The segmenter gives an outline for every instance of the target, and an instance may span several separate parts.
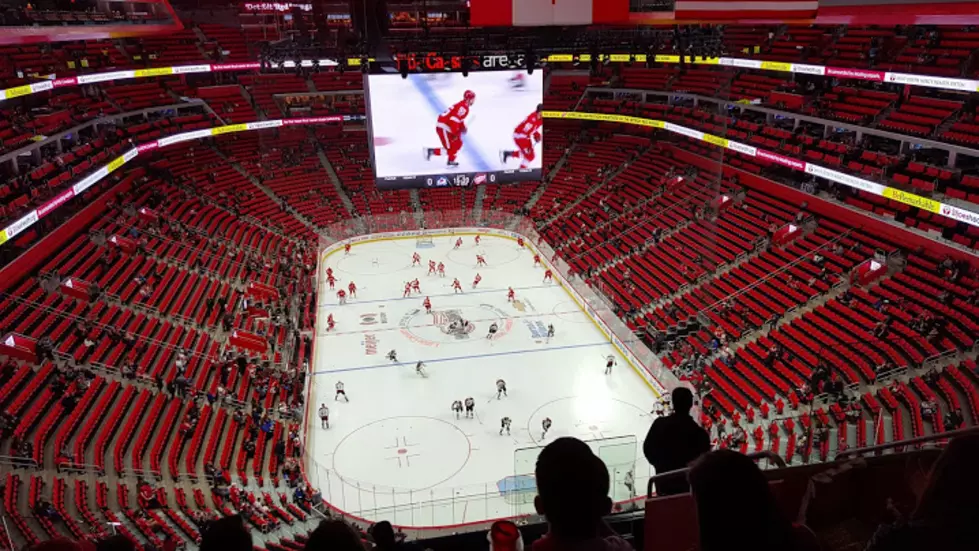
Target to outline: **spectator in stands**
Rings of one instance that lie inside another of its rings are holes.
[[[211,522],[201,535],[200,551],[252,551],[252,538],[240,515],[234,515]]]
[[[593,453],[587,444],[574,438],[564,437],[551,442],[543,449],[537,459],[535,470],[538,494],[534,502],[536,511],[547,519],[549,532],[533,544],[533,551],[554,551],[574,548],[582,550],[626,550],[631,548],[627,542],[618,537],[604,521],[603,517],[612,511],[612,503],[609,497],[609,475],[605,463]]]
[[[657,418],[650,428],[643,445],[644,455],[654,467],[657,473],[662,473],[683,468],[710,449],[710,439],[708,433],[694,421],[690,414],[693,403],[693,393],[685,387],[677,387],[672,393],[673,414],[666,417]],[[666,479],[657,483],[657,495],[672,495],[688,492],[687,482],[681,476]]]
[[[739,453],[728,450],[718,450],[700,457],[691,467],[688,477],[697,510],[701,551],[729,550],[733,548],[731,538],[733,534],[744,534],[751,539],[750,547],[754,550],[788,551],[818,549],[818,544],[813,534],[807,528],[794,525],[783,516],[769,488],[766,478],[751,459]]]
[[[367,548],[360,536],[351,526],[340,520],[331,520],[327,519],[320,522],[316,529],[310,534],[304,548],[307,551],[362,551]]]
[[[976,548],[976,544],[979,540],[979,525],[976,520],[979,516],[979,472],[975,467],[979,462],[979,436],[971,435],[953,439],[945,450],[932,466],[927,485],[919,499],[916,508],[909,519],[903,519],[893,524],[881,526],[868,544],[867,551],[896,551],[926,549],[940,549],[944,551],[956,551]]]
[[[952,430],[961,428],[964,422],[961,409],[956,409],[956,410],[948,412],[943,419],[946,430]]]

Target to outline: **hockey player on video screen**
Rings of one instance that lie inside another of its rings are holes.
[[[542,104],[538,104],[537,109],[529,115],[515,128],[513,136],[514,141],[518,149],[501,151],[501,161],[505,164],[509,158],[522,158],[520,168],[528,168],[535,158],[535,145],[541,141],[542,111]]]
[[[431,156],[438,156],[447,155],[447,166],[452,167],[458,166],[456,159],[459,151],[463,145],[462,136],[466,133],[467,129],[464,121],[469,114],[475,99],[475,93],[470,90],[465,90],[463,99],[438,116],[436,128],[436,132],[442,145],[440,148],[426,148],[424,152],[426,160],[430,160]]]

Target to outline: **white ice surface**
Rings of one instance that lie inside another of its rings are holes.
[[[532,493],[502,496],[498,483],[507,476],[531,474],[539,447],[562,435],[587,440],[612,469],[614,499],[630,497],[622,482],[632,465],[640,494],[652,469],[642,456],[641,443],[652,419],[649,414],[655,398],[648,386],[625,362],[558,283],[542,283],[543,269],[533,265],[531,252],[504,238],[482,237],[479,247],[468,234],[461,249],[453,250],[454,237],[435,237],[433,248],[417,248],[414,238],[356,244],[347,256],[341,250],[322,260],[321,274],[329,265],[344,288],[353,279],[359,294],[342,306],[323,281],[319,305],[306,451],[310,480],[334,506],[354,515],[414,526],[450,525],[531,512]],[[448,335],[443,328],[457,314],[476,327],[466,339]],[[475,419],[457,419],[449,404],[470,396],[476,400]],[[419,278],[423,294],[402,298],[405,280]],[[331,408],[330,429],[322,429],[315,412],[323,402]],[[446,263],[447,278],[427,274],[428,259]],[[351,401],[334,401],[334,384],[341,380]],[[616,354],[618,364],[611,375],[604,375],[606,355]],[[495,380],[505,379],[509,396],[496,399]],[[512,435],[499,435],[501,417],[512,418]],[[495,320],[501,328],[494,341],[486,340],[487,328]],[[541,436],[541,420],[549,416],[554,424],[544,440]],[[557,335],[548,342],[542,335],[547,323],[554,323]],[[337,324],[333,332],[325,333],[325,319],[332,312]],[[449,285],[457,276],[466,292],[455,295]],[[426,315],[421,302],[429,295],[435,313]],[[417,249],[424,265],[411,268],[411,256]],[[475,268],[476,252],[485,256],[489,266]],[[506,300],[508,286],[516,289],[517,305]],[[401,363],[393,364],[384,357],[394,348]],[[425,377],[415,373],[416,361],[425,361]],[[476,271],[484,277],[476,290],[471,289]]]

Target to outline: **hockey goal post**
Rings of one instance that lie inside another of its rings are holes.
[[[428,235],[421,235],[416,238],[416,248],[427,248],[434,247],[434,243],[432,237]]]

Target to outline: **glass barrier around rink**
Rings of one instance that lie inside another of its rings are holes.
[[[420,213],[399,212],[345,220],[332,225],[320,233],[320,257],[342,249],[345,243],[383,236],[405,238],[469,235],[482,231],[489,235],[495,231],[512,238],[522,236],[527,246],[538,251],[541,256],[566,282],[579,305],[594,319],[611,342],[658,394],[662,395],[681,385],[689,387],[688,383],[679,381],[637,335],[632,332],[615,313],[614,301],[573,273],[571,269],[539,235],[534,222],[529,218],[502,211],[444,211]],[[413,489],[406,487],[389,487],[345,478],[319,460],[306,456],[306,474],[309,482],[321,492],[325,501],[334,511],[356,522],[369,522],[385,519],[397,525],[422,529],[480,529],[485,520],[526,515],[531,522],[536,519],[533,507],[534,487],[531,473],[522,472],[515,457],[514,473],[504,479],[466,486]],[[623,468],[620,461],[609,468],[614,498],[621,510],[642,506],[642,499],[634,500],[631,488],[637,488],[642,493],[650,476],[655,473],[642,456],[641,446],[634,451],[636,459],[634,469]],[[317,384],[314,377],[310,377],[310,385]]]
[[[419,530],[414,536],[432,536],[431,530],[458,532],[483,529],[492,521],[503,518],[520,518],[529,523],[544,521],[533,508],[536,489],[533,472],[536,457],[540,452],[540,447],[514,449],[513,472],[497,480],[468,485],[410,488],[411,479],[405,479],[405,486],[395,487],[354,480],[342,476],[319,460],[307,457],[307,479],[321,494],[333,514],[354,522],[367,524],[386,519],[396,526]],[[610,496],[614,500],[616,513],[644,508],[644,492],[654,472],[643,457],[641,447],[634,436],[585,441],[606,462],[610,477]]]

